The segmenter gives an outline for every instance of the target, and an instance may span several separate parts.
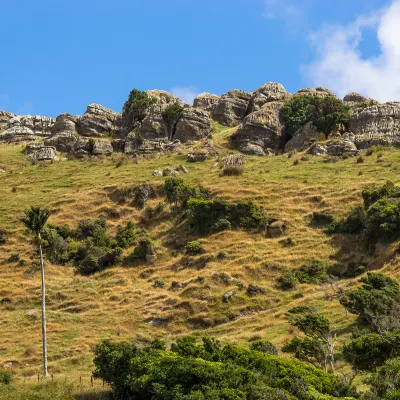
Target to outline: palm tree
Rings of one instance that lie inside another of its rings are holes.
[[[51,213],[51,211],[47,209],[32,206],[31,208],[25,211],[25,215],[19,218],[21,222],[25,225],[28,230],[34,237],[35,243],[38,247],[40,257],[41,279],[41,296],[42,318],[42,330],[43,352],[43,358],[44,376],[47,376],[47,347],[46,324],[45,295],[45,278],[43,257],[42,248],[41,234]]]

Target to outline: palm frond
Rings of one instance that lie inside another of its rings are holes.
[[[19,219],[32,234],[36,236],[40,235],[44,228],[50,215],[51,215],[52,211],[48,210],[48,209],[35,206],[31,206],[31,208],[25,211],[25,215],[20,217]]]

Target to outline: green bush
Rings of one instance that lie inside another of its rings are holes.
[[[165,287],[165,283],[164,280],[160,279],[156,279],[153,284],[154,288],[163,288]]]
[[[278,355],[278,351],[276,347],[270,342],[265,340],[257,340],[253,342],[252,342],[250,346],[250,349],[254,351],[259,351],[264,353],[273,355],[277,356]]]
[[[11,372],[6,370],[0,370],[0,384],[10,385],[13,381],[13,376]]]
[[[295,288],[298,282],[296,275],[292,272],[286,272],[279,277],[277,281],[278,283],[278,287],[283,290],[290,290]]]
[[[326,135],[338,129],[338,125],[347,123],[350,116],[350,108],[334,96],[327,96],[323,97],[308,95],[295,95],[284,105],[283,110],[286,131],[291,137],[301,127],[305,125],[310,120],[318,130],[326,134]]]
[[[171,140],[175,137],[176,127],[183,114],[184,108],[183,106],[182,106],[177,102],[168,105],[162,113],[162,117],[167,127],[168,134],[168,138]]]
[[[212,231],[216,233],[219,232],[221,232],[227,230],[231,230],[232,226],[229,220],[228,220],[224,218],[220,218],[212,227]]]
[[[118,227],[118,231],[116,236],[116,240],[117,244],[120,248],[125,249],[133,245],[136,239],[136,235],[134,223],[132,221],[128,221],[125,227]]]
[[[372,400],[396,400],[400,399],[400,377],[399,373],[400,369],[400,358],[394,358],[386,362],[384,366],[380,367],[366,382],[370,384],[370,392],[366,394],[365,398]]]
[[[295,275],[299,283],[315,284],[327,282],[329,279],[328,268],[326,264],[320,261],[314,260],[308,264],[303,265],[300,269],[295,272]]]
[[[172,204],[176,206],[180,205],[180,206],[184,207],[189,199],[196,196],[196,189],[183,181],[183,179],[175,177],[170,177],[165,180],[164,187],[164,191],[167,201]]]
[[[17,252],[15,252],[11,254],[7,261],[10,262],[16,262],[20,261],[21,257],[20,259],[20,254]]]
[[[129,133],[140,125],[147,115],[150,107],[156,103],[156,99],[148,95],[145,91],[141,91],[137,89],[133,89],[130,93],[127,101],[124,106],[122,114],[122,118],[127,129]]]
[[[196,344],[194,337],[180,339],[172,345],[170,352],[153,346],[140,348],[131,344],[115,343],[106,341],[96,346],[94,362],[96,368],[94,373],[95,377],[103,379],[112,387],[115,399],[143,399],[162,400],[166,399],[197,400],[264,400],[268,399],[290,400],[299,399],[303,400],[330,399],[349,397],[356,394],[354,390],[334,376],[327,374],[320,370],[297,361],[284,360],[272,355],[232,345],[223,346],[216,340],[205,338],[202,344]]]
[[[192,242],[188,242],[185,248],[186,253],[190,255],[196,255],[201,254],[204,250],[203,245],[201,242],[197,241],[190,241]]]
[[[146,255],[152,253],[153,251],[154,245],[152,241],[147,238],[143,238],[139,240],[138,244],[133,251],[125,260],[127,262],[132,262],[138,260],[146,260]]]

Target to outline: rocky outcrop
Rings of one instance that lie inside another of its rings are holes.
[[[331,96],[338,98],[337,97],[333,92],[327,89],[322,87],[317,87],[319,88],[305,88],[301,89],[293,95],[309,95],[322,97]]]
[[[6,129],[7,129],[9,121],[17,116],[14,114],[3,111],[0,111],[0,132]]]
[[[285,147],[285,151],[287,152],[295,150],[296,151],[303,151],[310,147],[315,141],[322,141],[326,139],[325,135],[317,130],[317,129],[312,122],[309,122],[297,130],[291,139],[286,143]]]
[[[174,138],[184,143],[190,140],[198,140],[208,136],[212,132],[212,127],[211,120],[209,114],[205,111],[200,109],[192,108],[187,108],[183,110],[183,114],[178,123],[176,127]]]
[[[43,142],[38,142],[40,143],[32,143],[27,145],[24,150],[24,153],[29,155],[31,160],[40,161],[50,161],[57,160],[56,151],[55,147],[50,146],[46,146]]]
[[[139,129],[139,133],[142,138],[147,139],[163,139],[161,138],[168,139],[168,130],[164,120],[160,111],[152,110],[143,121]]]
[[[270,102],[264,106],[261,110],[255,112],[248,115],[235,133],[231,137],[232,142],[237,149],[246,154],[257,155],[266,155],[278,149],[282,143],[283,135],[283,124],[281,112],[283,104],[282,102]]]
[[[290,95],[282,85],[278,83],[274,82],[269,82],[259,88],[255,91],[253,93],[252,97],[251,97],[249,106],[248,113],[251,113],[257,111],[263,107],[267,103],[273,101],[284,101],[289,99]]]
[[[210,93],[201,93],[201,94],[197,96],[194,100],[193,107],[203,109],[204,111],[213,112],[214,109],[220,98],[221,97]]]
[[[334,140],[327,143],[327,154],[330,156],[341,156],[346,154],[350,156],[352,156],[356,155],[358,151],[356,145],[352,142],[348,140]]]
[[[51,130],[52,135],[60,134],[69,133],[77,134],[76,126],[77,122],[80,118],[67,113],[63,113],[57,117],[53,126],[52,131]]]
[[[39,136],[45,137],[50,135],[55,121],[53,118],[38,116],[16,116],[8,120],[7,127],[0,135],[0,139],[11,141],[32,140],[32,137]],[[7,118],[3,115],[4,120]]]
[[[309,151],[310,154],[314,156],[323,156],[327,155],[328,152],[326,147],[320,144],[316,143],[313,145],[312,145]]]
[[[140,155],[156,153],[162,153],[176,151],[181,145],[180,141],[178,140],[169,141],[168,139],[160,139],[148,140],[138,137],[132,137],[128,138],[125,142],[124,153],[130,155]]]
[[[213,110],[212,114],[212,118],[216,121],[225,126],[236,126],[243,120],[246,115],[249,105],[250,100],[252,96],[252,93],[248,93],[238,89],[234,89],[225,94],[221,97]]]
[[[98,104],[90,104],[87,108],[85,113],[78,122],[78,132],[83,136],[94,137],[111,136],[116,129],[116,123],[118,116],[118,114],[112,110],[102,106]]]
[[[160,90],[154,89],[156,90],[151,90],[147,91],[147,94],[152,97],[156,99],[156,103],[151,107],[155,111],[162,111],[169,105],[173,103],[177,103],[183,107],[185,104],[182,100],[168,92],[161,90]]]

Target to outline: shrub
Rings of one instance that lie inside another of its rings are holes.
[[[142,238],[144,239],[139,240],[138,244],[133,251],[133,252],[124,260],[128,262],[138,260],[146,260],[146,256],[147,254],[151,254],[154,250],[153,251],[154,246],[152,241],[151,240],[147,238]]]
[[[399,377],[400,363],[400,358],[395,358],[390,360],[389,360],[372,375],[366,382],[370,384],[371,390],[366,396],[367,399],[378,400],[396,400],[400,398],[400,381]]]
[[[340,124],[346,124],[350,116],[350,108],[334,96],[329,96],[323,97],[308,95],[295,95],[287,102],[283,108],[283,114],[287,133],[291,136],[301,127],[305,125],[307,122],[311,121],[317,129],[327,135],[336,130]]]
[[[329,278],[327,265],[321,261],[313,260],[311,263],[303,265],[300,269],[295,272],[295,276],[300,283],[316,284],[326,282]]]
[[[196,197],[196,189],[183,181],[181,178],[171,177],[165,180],[164,187],[164,191],[167,201],[172,204],[172,202],[176,206],[180,205],[185,206],[188,200],[193,197]]]
[[[165,286],[165,282],[161,279],[156,279],[153,284],[154,288],[164,288]]]
[[[278,278],[278,285],[280,289],[284,290],[288,290],[293,289],[295,288],[298,281],[296,276],[295,273],[291,272],[287,272],[283,274]]]
[[[196,255],[200,254],[204,251],[202,242],[197,241],[190,241],[192,242],[188,242],[185,248],[187,254],[192,255]]]
[[[177,102],[168,105],[162,113],[162,117],[167,127],[168,134],[168,138],[171,140],[175,137],[176,127],[183,114],[184,108],[183,106],[182,106]]]
[[[156,103],[156,99],[151,97],[145,92],[137,89],[133,89],[130,93],[128,99],[123,108],[122,117],[126,126],[127,126],[129,132],[133,130],[140,125],[146,116],[150,107]]]
[[[11,372],[9,371],[4,370],[0,370],[0,384],[10,385],[13,381],[13,377]]]
[[[227,230],[231,230],[232,226],[230,222],[230,221],[225,218],[220,218],[212,227],[212,231],[217,233],[218,232],[224,231]]]
[[[1,228],[0,229],[0,245],[7,243],[8,239],[8,235],[6,230]]]
[[[278,351],[276,347],[270,342],[265,340],[257,340],[253,342],[252,342],[250,346],[250,349],[254,351],[259,351],[264,353],[273,355],[277,356],[278,355]]]
[[[266,400],[291,400],[295,398],[313,400],[325,398],[341,398],[354,395],[355,391],[335,377],[315,368],[296,361],[283,360],[272,355],[232,345],[223,346],[216,340],[204,338],[202,344],[197,344],[194,337],[185,337],[172,344],[170,352],[153,345],[142,348],[126,343],[115,343],[106,341],[96,346],[94,362],[95,366],[95,377],[103,379],[112,386],[115,400],[132,398],[157,400],[168,399],[197,400],[217,399],[224,400]]]
[[[10,262],[16,262],[20,261],[20,254],[17,252],[15,252],[11,254],[7,261]]]
[[[346,218],[340,221],[333,220],[329,226],[325,229],[325,233],[330,234],[339,234],[337,233],[346,234],[358,234],[363,232],[366,227],[367,223],[367,216],[364,207],[361,206],[354,208]]]
[[[120,248],[125,249],[133,245],[135,241],[136,237],[135,228],[134,224],[132,221],[128,221],[125,227],[119,227],[118,232],[116,236],[116,240],[117,244]]]

